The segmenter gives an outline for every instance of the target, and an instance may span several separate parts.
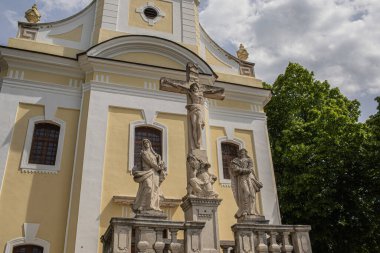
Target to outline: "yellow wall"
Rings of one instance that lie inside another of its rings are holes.
[[[24,73],[24,80],[29,80],[36,81],[44,83],[50,83],[68,86],[70,81],[70,77],[62,75],[55,74],[46,72],[34,71],[29,70],[25,70]],[[79,81],[81,80],[79,79],[75,79]]]
[[[82,37],[83,24],[82,24],[70,31],[63,33],[59,34],[49,35],[47,36],[54,38],[65,40],[77,42],[80,42]]]
[[[68,57],[72,58],[76,58],[76,55],[82,51],[76,49],[64,47],[58,45],[48,44],[45,42],[39,42],[28,39],[14,38],[10,38],[8,41],[8,46],[11,47],[22,49],[39,52],[51,54],[55,55]]]
[[[247,111],[251,110],[251,104],[246,102],[243,102],[235,100],[226,99],[222,101],[214,101],[214,103],[218,106],[227,108],[232,109],[234,109],[249,110]]]
[[[206,61],[211,65],[223,67],[228,68],[232,68],[232,67],[222,61],[215,56],[206,48]]]
[[[140,28],[158,31],[168,33],[173,33],[173,4],[169,2],[165,1],[152,0],[150,1],[162,11],[166,13],[165,17],[161,18],[157,23],[152,26],[147,22],[143,20],[140,14],[136,12],[136,9],[146,4],[146,1],[136,0],[131,0],[129,6],[129,25],[134,26]]]
[[[103,180],[102,200],[101,207],[99,237],[103,235],[109,224],[111,217],[122,217],[122,206],[112,202],[112,197],[121,195],[136,196],[138,184],[133,181],[133,177],[130,175],[128,166],[129,150],[129,126],[131,122],[142,120],[142,115],[140,110],[111,107],[109,110],[108,120],[106,150]],[[181,199],[186,193],[186,143],[184,138],[186,131],[186,116],[160,113],[157,117],[157,122],[168,127],[168,143],[169,147],[168,168],[168,175],[162,186],[163,193],[166,198],[174,198]],[[174,210],[173,220],[183,220],[184,218],[181,208]],[[99,243],[99,249],[102,244]]]
[[[185,68],[182,65],[174,60],[164,56],[158,54],[148,53],[129,53],[125,54],[119,55],[113,58],[119,60],[138,63],[164,67],[170,68],[181,69]]]
[[[56,117],[66,122],[66,128],[63,152],[61,166],[61,170],[56,174],[22,173],[19,169],[20,163],[28,126],[28,120],[33,117],[43,115],[44,113],[44,106],[25,104],[20,104],[18,110],[16,120],[14,127],[13,137],[11,142],[0,202],[0,249],[3,249],[7,241],[20,237],[23,237],[22,228],[23,223],[39,223],[40,227],[38,232],[37,237],[50,242],[51,246],[50,252],[63,252],[68,207],[73,163],[79,112],[76,110],[72,110],[59,108],[56,113]]]

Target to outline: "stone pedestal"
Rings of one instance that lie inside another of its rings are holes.
[[[312,253],[312,249],[309,235],[310,227],[304,226],[295,226],[295,231],[296,232],[292,233],[292,243],[294,248],[294,252],[297,253]]]
[[[190,247],[191,251],[185,251],[187,252],[220,253],[219,236],[218,217],[217,213],[217,209],[221,202],[221,199],[209,199],[201,198],[185,197],[181,206],[185,214],[185,221],[201,221],[205,222],[205,226],[201,232],[200,235],[199,241],[196,240],[197,236],[194,230],[192,235],[188,234],[187,233],[186,237],[188,244],[186,248]]]

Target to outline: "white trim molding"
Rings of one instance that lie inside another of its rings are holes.
[[[223,142],[231,143],[235,144],[239,146],[239,149],[245,148],[245,143],[241,139],[235,138],[231,139],[226,136],[221,137],[217,138],[217,154],[218,162],[219,180],[220,184],[224,187],[230,187],[231,183],[231,181],[230,179],[226,179],[223,177],[224,173],[223,172],[224,170],[223,165],[222,150],[221,146]]]
[[[17,246],[28,245],[34,245],[42,247],[44,253],[49,253],[50,249],[50,244],[49,242],[39,238],[35,238],[39,228],[39,224],[25,223],[24,224],[23,228],[24,230],[24,237],[14,238],[16,239],[11,240],[6,243],[5,253],[11,253],[13,252],[13,248]]]
[[[135,121],[130,123],[130,127],[129,146],[129,171],[131,172],[134,166],[135,166],[134,162],[135,134],[135,129],[142,126],[151,127],[160,130],[162,134],[162,159],[165,163],[168,168],[169,168],[168,161],[168,131],[166,126],[157,122],[154,122],[150,124],[143,120],[141,121]]]
[[[65,132],[65,122],[62,120],[57,118],[46,120],[44,116],[37,116],[29,119],[29,120],[26,138],[25,141],[23,153],[20,167],[22,172],[30,172],[51,173],[56,173],[60,170],[63,147]],[[33,164],[29,163],[29,158],[32,142],[35,125],[39,123],[43,123],[43,122],[52,124],[57,125],[60,127],[59,137],[58,141],[56,157],[55,161],[55,165],[51,165]]]

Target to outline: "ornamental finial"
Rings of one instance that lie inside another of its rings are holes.
[[[31,9],[28,9],[25,13],[25,17],[29,23],[36,23],[40,21],[41,15],[38,10],[38,8],[36,4],[34,4]]]
[[[249,54],[243,45],[244,44],[240,44],[239,50],[237,52],[237,57],[241,60],[246,61],[248,58]]]

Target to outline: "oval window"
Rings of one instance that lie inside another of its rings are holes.
[[[151,7],[149,7],[144,10],[144,15],[149,19],[155,19],[158,15],[158,14],[157,10]]]

